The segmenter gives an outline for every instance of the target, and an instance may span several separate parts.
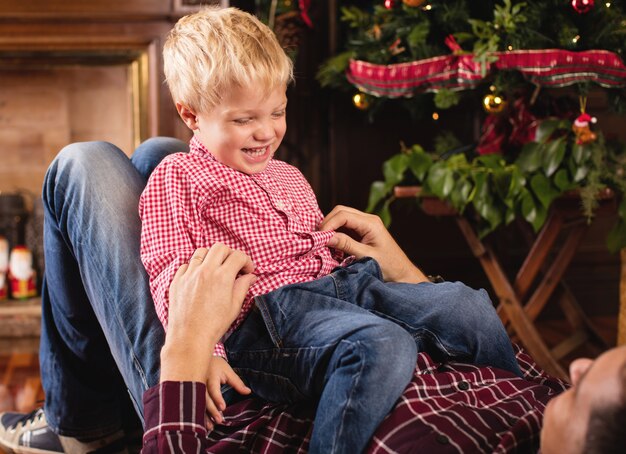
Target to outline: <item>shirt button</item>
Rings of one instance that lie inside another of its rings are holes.
[[[462,381],[458,383],[458,388],[463,391],[467,391],[470,387],[470,384],[466,381]]]
[[[440,434],[439,433],[436,437],[436,441],[441,444],[444,445],[449,444],[450,440],[449,439],[446,435]]]

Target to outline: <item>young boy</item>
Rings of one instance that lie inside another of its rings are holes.
[[[154,170],[139,204],[142,221],[142,260],[150,276],[152,293],[160,320],[167,326],[168,288],[178,267],[189,261],[195,249],[223,243],[252,257],[257,280],[250,288],[240,314],[214,352],[208,378],[208,410],[216,422],[222,422],[219,412],[225,405],[218,386],[226,382],[242,393],[247,389],[233,371],[231,365],[257,395],[272,401],[317,400],[318,404],[310,446],[311,453],[363,452],[376,428],[404,390],[412,375],[418,350],[426,350],[437,358],[456,358],[499,367],[520,375],[509,340],[484,289],[476,292],[460,283],[431,284],[416,267],[396,282],[384,282],[378,263],[368,258],[341,267],[328,245],[335,232],[318,228],[324,219],[309,184],[296,168],[272,158],[285,134],[286,87],[292,79],[292,65],[270,29],[248,14],[233,8],[209,8],[181,19],[170,34],[164,48],[165,75],[180,117],[194,133],[188,154],[171,154]]]

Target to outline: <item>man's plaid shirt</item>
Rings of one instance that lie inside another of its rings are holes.
[[[458,363],[439,364],[424,353],[419,354],[414,376],[394,408],[378,428],[367,449],[367,453],[490,453],[537,452],[543,414],[547,402],[566,387],[563,382],[545,375],[525,353],[518,351],[517,358],[524,375],[523,379],[501,370]],[[302,402],[288,405],[271,404],[256,398],[247,399],[224,410],[225,421],[208,434],[205,425],[205,384],[190,382],[167,382],[149,389],[144,396],[144,412],[146,427],[143,453],[226,453],[239,452],[262,453],[306,453],[315,414],[315,402]]]
[[[284,162],[272,159],[265,171],[250,176],[219,163],[194,136],[190,143],[190,152],[170,155],[154,170],[140,200],[139,210],[142,221],[141,246],[141,258],[150,278],[151,291],[159,319],[167,328],[168,290],[177,269],[189,260],[195,250],[200,247],[209,247],[218,242],[249,254],[256,266],[254,273],[259,277],[248,293],[239,316],[231,327],[230,332],[238,326],[250,309],[253,296],[263,294],[287,284],[309,281],[325,275],[339,264],[326,245],[334,232],[321,232],[316,229],[324,218],[311,187],[299,170]],[[226,357],[222,344],[218,344],[214,353]]]

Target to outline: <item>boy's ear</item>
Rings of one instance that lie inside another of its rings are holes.
[[[183,121],[192,131],[198,129],[197,116],[194,111],[189,108],[178,102],[177,101],[176,106],[179,115]]]

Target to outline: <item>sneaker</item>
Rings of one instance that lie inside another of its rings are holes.
[[[50,429],[47,423],[42,407],[30,413],[26,414],[5,412],[0,414],[0,446],[12,453],[30,454],[64,453],[59,436]]]

